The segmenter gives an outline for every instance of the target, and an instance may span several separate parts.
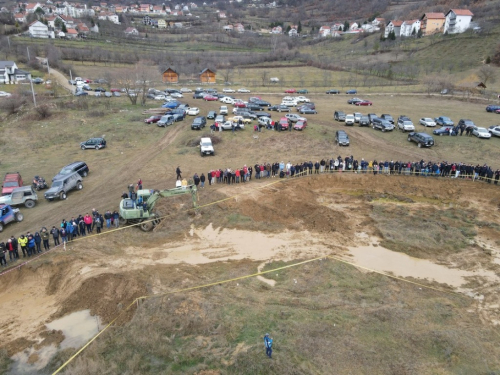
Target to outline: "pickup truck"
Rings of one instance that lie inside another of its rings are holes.
[[[13,190],[11,194],[0,197],[0,204],[15,206],[19,205],[23,205],[28,208],[33,208],[36,204],[38,197],[32,186],[22,186]]]
[[[16,172],[14,173],[6,173],[2,186],[2,195],[6,195],[11,194],[14,189],[23,186],[23,181],[21,176],[20,173]]]
[[[0,232],[2,232],[5,225],[9,223],[14,221],[18,222],[22,221],[24,217],[22,213],[17,208],[13,208],[9,205],[0,205]]]

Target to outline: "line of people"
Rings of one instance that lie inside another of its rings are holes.
[[[97,209],[93,209],[91,213],[83,216],[73,217],[69,220],[63,219],[58,227],[54,226],[49,230],[45,227],[42,227],[39,232],[22,234],[18,238],[12,236],[4,242],[0,242],[0,266],[7,267],[7,253],[10,262],[15,262],[21,258],[19,250],[21,250],[23,258],[30,257],[42,252],[50,250],[50,239],[52,236],[54,247],[69,242],[80,236],[86,236],[87,234],[100,233],[105,226],[108,229],[119,227],[119,214],[116,210],[112,213],[109,209],[104,215],[100,214]]]

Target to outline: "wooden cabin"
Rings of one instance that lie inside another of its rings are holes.
[[[164,83],[178,83],[179,78],[179,74],[174,70],[171,68],[169,68],[165,70],[162,75],[162,79]]]
[[[216,73],[211,70],[207,68],[202,71],[201,71],[199,75],[200,77],[200,81],[203,83],[215,83],[216,79]]]

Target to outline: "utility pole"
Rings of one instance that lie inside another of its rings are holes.
[[[30,56],[29,47],[27,47],[28,61],[29,63],[30,59]]]
[[[72,80],[72,73],[70,69],[70,80]]]
[[[36,98],[34,90],[33,83],[32,79],[30,79],[31,88],[32,92],[33,100],[35,108],[37,107],[36,100]]]

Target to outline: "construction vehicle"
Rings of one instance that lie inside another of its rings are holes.
[[[158,199],[163,198],[167,198],[187,194],[191,194],[194,209],[197,209],[198,205],[197,189],[195,185],[191,184],[186,186],[158,191],[158,190],[141,189],[136,192],[137,198],[134,200],[130,198],[125,198],[121,200],[119,208],[120,222],[121,225],[130,224],[136,224],[140,223],[139,227],[144,231],[151,231],[161,220],[162,216],[159,212],[155,211],[155,205]]]

